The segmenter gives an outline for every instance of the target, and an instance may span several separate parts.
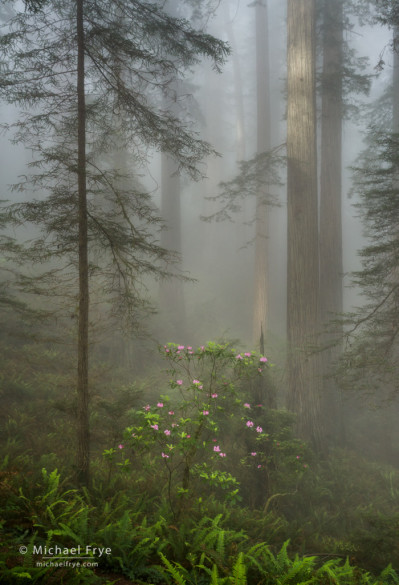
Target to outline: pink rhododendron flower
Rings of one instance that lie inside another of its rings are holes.
[[[262,356],[261,358],[260,356],[260,362],[264,363],[268,361],[267,358]]]
[[[257,467],[258,469],[262,468],[262,465],[258,465]]]
[[[181,380],[177,380],[176,383],[178,385],[182,385],[183,383],[183,381]]]
[[[258,426],[256,428],[256,432],[261,433],[262,433],[263,430],[262,427]]]
[[[168,414],[170,415],[174,415],[174,411],[169,411]]]
[[[154,430],[158,430],[158,428],[159,428],[157,424],[153,424],[155,425],[150,425],[152,429],[153,428]]]
[[[237,358],[235,359],[241,360],[244,358],[240,355],[242,354],[239,354],[235,356]]]
[[[255,456],[258,454],[255,452],[251,452],[251,456]]]
[[[191,435],[188,434],[186,437],[187,438],[191,438]]]
[[[254,425],[255,424],[251,421],[247,421],[246,424],[247,427],[253,427]]]
[[[209,415],[209,411],[207,410],[205,410],[201,413],[205,416]]]
[[[220,446],[214,446],[213,448],[214,452],[220,452]]]
[[[205,349],[205,347],[204,346],[200,346],[200,348],[203,352]]]
[[[226,457],[226,453],[221,453],[223,452],[219,453],[219,456],[222,457]]]
[[[218,394],[216,393],[212,393],[211,396],[213,398],[217,398],[218,396]]]
[[[249,352],[247,352],[243,355],[246,357],[250,357],[251,355],[251,353]]]
[[[168,437],[171,433],[171,431],[167,429],[164,431],[165,436],[166,434]]]
[[[158,402],[157,405],[157,407],[161,408],[165,405],[161,402]]]
[[[244,406],[246,408],[251,408],[250,404],[248,403],[244,403],[243,407]]]
[[[191,346],[187,346],[187,350],[192,350],[192,347]]]
[[[198,387],[201,391],[203,389],[203,385],[199,385]]]
[[[178,350],[184,350],[185,346],[183,345],[179,345],[178,348]]]
[[[150,410],[150,406],[148,403],[144,408],[145,411],[149,411]]]
[[[170,352],[170,349],[167,349],[165,350],[167,354],[168,353]]]
[[[299,460],[300,458],[299,454],[298,456],[297,454],[296,459]]]
[[[119,444],[118,447],[119,449],[123,449],[124,447],[124,445],[123,444]]]
[[[163,458],[169,458],[169,455],[168,455],[163,452],[161,453],[163,454],[161,454]]]

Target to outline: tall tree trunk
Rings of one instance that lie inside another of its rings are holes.
[[[320,444],[320,408],[318,359],[307,351],[316,341],[319,319],[318,219],[317,191],[316,138],[315,75],[315,0],[288,0],[288,59],[287,143],[288,171],[287,184],[287,235],[288,239],[287,282],[287,331],[288,353],[287,369],[288,375],[288,407],[298,414],[297,424],[299,435],[305,439],[310,440],[317,449]]]
[[[181,221],[181,199],[180,178],[176,171],[176,164],[167,153],[162,153],[161,162],[161,214],[167,228],[161,233],[161,244],[165,249],[181,254],[182,248]],[[166,334],[171,341],[182,342],[186,336],[185,302],[183,288],[183,282],[178,278],[160,281],[160,305],[166,325]],[[178,261],[173,270],[178,272],[182,264]]]
[[[320,205],[320,294],[321,323],[326,327],[335,314],[343,312],[343,295],[342,282],[343,270],[341,196],[342,154],[342,72],[343,46],[343,0],[324,0],[323,70],[322,85],[321,150]],[[333,379],[328,377],[333,363],[338,357],[342,347],[336,346],[323,351],[321,362],[323,378],[323,421],[329,439],[338,440],[343,439],[344,432],[339,391]],[[327,331],[322,342],[327,344],[333,340]],[[338,331],[334,331],[335,337]]]
[[[234,31],[230,17],[228,1],[224,4],[225,12],[225,17],[227,37],[229,43],[233,49],[232,56],[234,92],[236,108],[235,117],[236,115],[236,156],[238,161],[246,159],[245,122],[243,92],[243,85],[238,51]]]
[[[257,90],[257,154],[263,153],[271,149],[270,82],[270,75],[268,29],[267,0],[258,0],[255,6],[256,36],[256,68]],[[259,185],[256,197],[255,246],[254,285],[253,320],[253,343],[259,345],[262,333],[266,335],[268,325],[267,321],[268,301],[268,209],[265,203],[266,191],[265,185]]]
[[[78,227],[79,251],[78,255],[79,271],[79,298],[78,321],[78,369],[77,392],[77,421],[78,425],[77,434],[77,473],[79,485],[89,485],[89,436],[88,385],[88,340],[89,306],[88,259],[87,193],[86,184],[86,135],[85,126],[86,120],[85,97],[85,71],[84,56],[85,50],[83,11],[84,0],[77,0],[77,47],[78,51],[77,76],[78,124]]]
[[[393,132],[399,133],[399,28],[397,25],[394,29],[393,38]]]

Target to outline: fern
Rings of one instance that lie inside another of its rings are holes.
[[[187,571],[178,563],[173,564],[164,556],[161,551],[159,554],[165,566],[167,571],[172,577],[177,585],[188,585],[185,579],[178,569],[187,574]]]
[[[399,585],[399,577],[397,573],[393,568],[391,564],[389,564],[382,572],[380,576],[380,579],[382,579],[384,583],[395,585]]]
[[[275,559],[276,566],[279,570],[283,570],[291,564],[291,562],[288,555],[287,549],[289,545],[289,540],[287,540],[283,545],[281,549],[277,555]],[[271,552],[270,554],[272,556],[273,556]]]
[[[314,582],[312,575],[316,557],[305,557],[300,559],[297,555],[289,568],[284,572],[282,576],[278,581],[280,585],[295,583],[299,585],[307,585]]]
[[[211,585],[220,585],[219,577],[218,574],[218,570],[216,564],[213,564],[211,572]]]
[[[224,530],[220,530],[217,535],[216,551],[219,556],[223,559],[225,556],[225,532]]]
[[[246,572],[246,567],[244,561],[244,553],[240,552],[235,563],[233,567],[233,575],[230,579],[230,583],[234,585],[247,585]]]

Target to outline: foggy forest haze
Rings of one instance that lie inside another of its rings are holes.
[[[153,585],[399,584],[399,89],[399,0],[1,0],[0,15],[0,583]]]

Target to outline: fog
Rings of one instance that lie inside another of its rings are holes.
[[[323,582],[331,576],[323,563],[330,558],[335,583],[366,583],[368,570],[383,584],[399,582],[397,540],[399,511],[398,374],[397,157],[399,120],[395,105],[399,88],[395,4],[350,0],[233,0],[181,1],[8,0],[0,10],[0,326],[0,498],[12,502],[4,506],[5,562],[0,549],[0,579],[38,578],[38,583],[56,582],[43,570],[43,582],[33,563],[45,553],[31,546],[62,546],[66,559],[72,546],[98,546],[112,550],[90,574],[67,568],[65,583],[154,583],[271,583],[270,575],[284,583],[291,562],[303,563],[297,582]]]

